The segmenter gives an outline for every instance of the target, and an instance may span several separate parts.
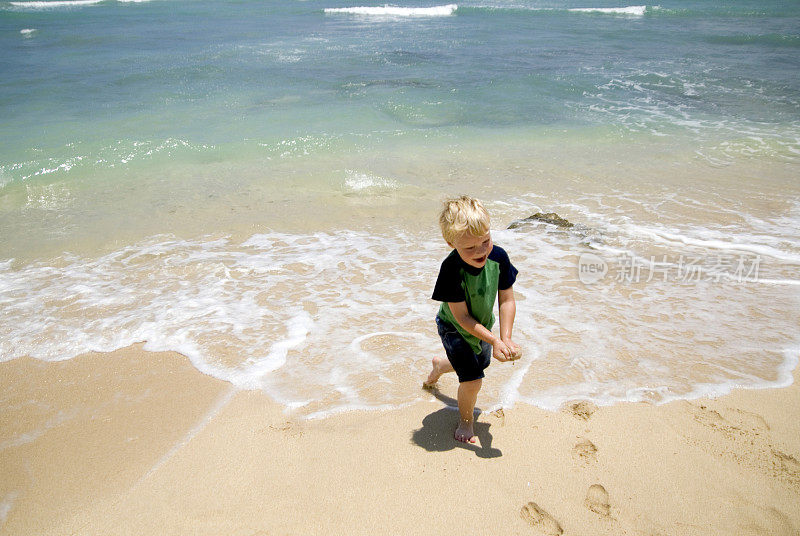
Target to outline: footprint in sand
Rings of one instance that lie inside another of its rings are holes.
[[[772,452],[775,457],[779,460],[782,467],[784,471],[789,472],[800,472],[800,463],[792,455],[786,454],[780,451],[773,449]]]
[[[738,409],[718,405],[716,409],[704,404],[692,404],[687,402],[692,416],[696,422],[715,432],[716,437],[711,437],[698,443],[702,448],[713,455],[734,460],[740,465],[748,467],[785,481],[796,489],[800,489],[800,462],[795,456],[779,451],[771,441],[770,426],[766,420],[758,414]]]
[[[597,409],[597,406],[591,402],[587,401],[580,401],[578,402],[570,403],[567,407],[567,411],[577,418],[583,420],[588,420]]]
[[[781,511],[773,507],[767,507],[745,502],[742,502],[743,507],[739,513],[738,511],[736,536],[796,536],[800,533],[796,530],[788,516]]]
[[[521,508],[520,514],[522,518],[541,533],[550,536],[559,536],[563,533],[563,529],[557,521],[534,502],[529,502]]]
[[[800,462],[792,455],[784,453],[773,448],[772,451],[775,461],[775,467],[779,469],[778,476],[786,478],[797,486],[800,485]]]
[[[734,408],[731,408],[726,410],[728,420],[731,420],[735,422],[741,427],[748,429],[754,432],[765,432],[770,430],[770,427],[766,420],[760,415],[750,412]]]
[[[288,437],[299,437],[303,435],[303,431],[295,424],[289,421],[285,421],[285,422],[278,424],[268,426],[269,429],[275,431],[280,432]]]
[[[769,431],[770,427],[763,417],[757,414],[733,408],[721,408],[719,412],[704,405],[691,405],[693,408],[694,417],[696,421],[704,425],[729,435],[734,434],[758,434]]]
[[[604,516],[608,516],[610,511],[609,495],[603,486],[599,484],[595,484],[589,487],[585,501],[585,504],[588,509],[596,513]]]
[[[494,416],[500,420],[500,426],[504,426],[505,424],[505,417],[504,413],[503,408],[498,408],[490,413],[490,415]]]
[[[579,440],[573,448],[572,453],[575,458],[582,461],[595,461],[596,459],[597,448],[589,439],[583,438],[579,438]]]

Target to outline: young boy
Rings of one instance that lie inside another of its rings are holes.
[[[431,388],[444,373],[455,371],[459,379],[458,398],[460,421],[454,435],[456,441],[476,443],[473,427],[475,403],[491,356],[502,362],[520,358],[520,349],[511,338],[516,309],[512,286],[518,273],[503,249],[493,245],[490,233],[490,216],[479,200],[466,196],[445,201],[440,217],[440,226],[444,240],[453,250],[442,263],[432,298],[442,303],[435,321],[448,359],[438,356],[433,359],[433,369],[423,385]],[[500,338],[490,332],[494,322],[493,307],[499,295]]]

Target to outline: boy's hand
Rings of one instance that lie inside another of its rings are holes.
[[[495,338],[492,344],[493,348],[493,357],[499,361],[504,362],[512,359],[512,353],[508,346],[503,341],[498,338]]]
[[[510,360],[516,360],[522,358],[522,351],[520,347],[510,339],[506,339],[508,340],[503,341],[510,352]]]

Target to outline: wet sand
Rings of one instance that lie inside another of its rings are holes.
[[[342,413],[323,420],[297,420],[261,392],[233,390],[227,383],[202,375],[180,354],[146,352],[136,345],[110,354],[89,354],[54,364],[24,358],[0,364],[3,416],[0,427],[0,532],[11,535],[166,534],[454,534],[465,530],[475,534],[553,534],[788,535],[800,532],[800,393],[796,383],[785,389],[739,390],[715,400],[680,401],[658,406],[638,402],[600,408],[577,400],[554,413],[523,405],[480,414],[476,427],[478,446],[454,442],[456,378],[445,377],[427,400],[399,410]]]

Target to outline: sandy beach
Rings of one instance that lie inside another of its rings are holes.
[[[464,445],[453,441],[455,378],[445,377],[427,401],[393,411],[351,411],[320,420],[297,420],[259,391],[241,391],[199,372],[180,354],[146,352],[136,345],[110,354],[88,354],[56,364],[20,359],[0,364],[4,413],[0,428],[0,532],[11,535],[178,534],[274,535],[285,534],[451,534],[466,530],[473,534],[669,535],[788,535],[800,532],[800,404],[797,383],[785,389],[737,390],[725,397],[663,404],[629,403],[600,408],[577,400],[554,413],[523,405],[480,414],[476,427],[479,445]]]
[[[299,1],[0,0],[0,483],[0,536],[225,535],[473,535],[800,536],[800,306],[800,2],[679,0],[646,5],[579,0],[421,2]],[[442,262],[451,251],[437,224],[442,200],[463,194],[478,197],[491,214],[492,239],[518,268],[513,338],[525,354],[516,364],[492,362],[478,398],[477,445],[455,442],[457,378],[444,377],[434,392],[421,388],[434,356],[444,352],[433,321],[440,303],[431,298]]]

